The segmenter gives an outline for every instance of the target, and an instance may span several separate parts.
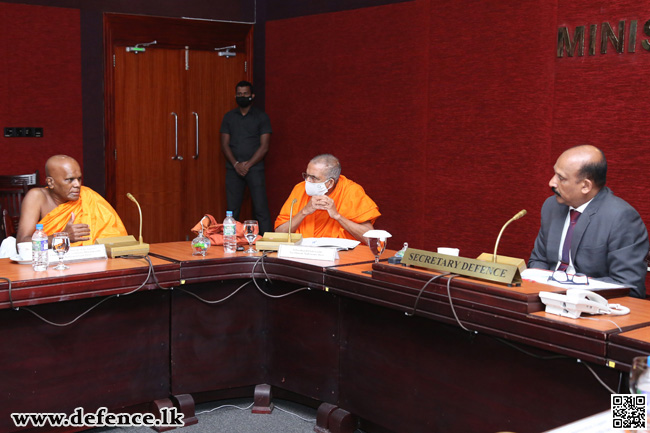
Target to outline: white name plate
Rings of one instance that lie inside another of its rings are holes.
[[[279,244],[278,257],[282,258],[305,259],[327,261],[334,261],[339,258],[338,253],[336,248],[315,247]]]
[[[64,262],[67,263],[91,260],[107,259],[107,257],[105,245],[101,244],[94,245],[70,247],[69,251],[64,256]],[[49,249],[49,264],[58,263],[58,256],[53,249]]]

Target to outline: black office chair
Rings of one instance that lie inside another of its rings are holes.
[[[4,240],[7,236],[7,221],[11,221],[10,220],[8,216],[8,212],[0,205],[0,240]]]
[[[15,236],[18,228],[22,201],[28,190],[38,185],[38,169],[34,173],[22,175],[0,175],[0,207],[2,211],[3,226],[5,233],[5,237],[10,236]]]
[[[0,175],[0,189],[10,189],[23,186],[24,185],[28,186],[28,189],[32,187],[37,186],[38,182],[39,171],[37,169],[34,173],[21,175]]]

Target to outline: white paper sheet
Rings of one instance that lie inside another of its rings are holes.
[[[353,249],[361,243],[355,240],[336,238],[322,237],[324,238],[303,238],[299,245],[305,246],[320,247],[334,247],[340,250],[346,250]]]

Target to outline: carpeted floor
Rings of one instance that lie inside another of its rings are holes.
[[[196,412],[199,423],[194,425],[169,432],[191,433],[313,433],[316,422],[316,409],[287,401],[274,399],[274,411],[270,414],[251,414],[252,399],[237,399],[233,400],[213,402],[197,405]],[[105,427],[90,430],[91,433],[150,433],[154,430],[147,427],[117,427],[111,428]],[[360,429],[356,433],[363,433]]]

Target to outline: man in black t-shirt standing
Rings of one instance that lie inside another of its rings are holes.
[[[241,81],[236,86],[236,101],[239,107],[227,112],[224,116],[221,127],[221,147],[226,159],[226,185],[227,209],[233,211],[233,217],[238,220],[246,184],[251,194],[254,215],[258,221],[260,234],[273,230],[268,205],[265,185],[264,158],[269,149],[270,137],[272,131],[270,121],[267,114],[251,105],[255,97],[252,84],[246,81]]]

